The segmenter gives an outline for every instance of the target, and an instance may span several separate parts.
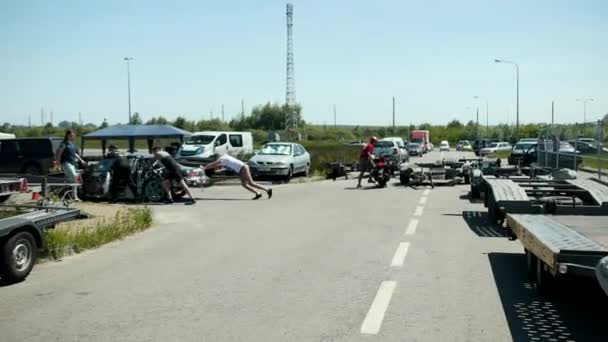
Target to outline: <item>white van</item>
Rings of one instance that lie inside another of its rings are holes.
[[[223,132],[217,131],[204,131],[202,132],[196,132],[186,140],[177,153],[176,158],[179,162],[186,165],[190,164],[199,165],[212,161],[212,157],[215,153],[222,154],[229,154],[235,156],[242,153],[253,153],[253,141],[251,132],[233,132],[227,131]]]

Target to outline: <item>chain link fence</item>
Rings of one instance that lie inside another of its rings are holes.
[[[539,131],[537,155],[537,164],[541,166],[555,168],[568,168],[577,171],[581,170],[596,173],[598,178],[607,177],[603,174],[608,168],[608,145],[606,142],[606,124],[601,120],[593,122],[588,122],[572,125],[565,126],[558,125],[545,127]]]

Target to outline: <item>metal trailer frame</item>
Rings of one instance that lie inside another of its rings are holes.
[[[596,179],[554,180],[544,177],[533,178],[525,177],[517,177],[505,179],[489,177],[484,177],[485,191],[484,203],[488,210],[489,220],[503,224],[506,213],[519,214],[546,214],[544,213],[563,215],[608,215],[608,185]]]
[[[526,254],[528,277],[535,282],[540,293],[547,292],[553,279],[569,275],[582,276],[596,278],[595,268],[603,257],[608,256],[608,224],[605,218],[596,216],[553,216],[509,213],[506,218],[508,227],[523,246]]]
[[[0,203],[1,203],[8,199],[12,195],[17,194],[22,192],[24,185],[24,178],[16,178],[14,179],[0,179]]]

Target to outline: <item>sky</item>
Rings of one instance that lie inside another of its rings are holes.
[[[514,65],[493,63],[495,58],[518,62],[520,73],[520,123],[551,122],[551,101],[555,101],[555,122],[583,122],[583,103],[576,100],[588,96],[595,100],[587,103],[587,121],[596,120],[608,112],[608,2],[602,0],[418,1],[295,1],[294,6],[295,97],[302,106],[305,121],[321,124],[333,124],[333,105],[337,110],[337,124],[368,125],[387,125],[392,123],[392,97],[396,99],[396,124],[443,123],[456,119],[465,122],[474,118],[478,105],[482,124],[486,116],[486,102],[472,97],[487,98],[489,124],[516,122],[516,74]],[[132,112],[139,112],[144,120],[160,115],[171,119],[181,115],[193,120],[220,116],[223,104],[226,121],[240,114],[242,100],[247,112],[260,103],[285,101],[286,22],[284,1],[212,1],[42,0],[20,1],[0,0],[0,122],[40,124],[42,107],[48,122],[51,109],[55,123],[63,120],[78,121],[79,111],[85,122],[101,123],[105,117],[111,123],[128,121],[127,75],[124,56],[131,56]]]

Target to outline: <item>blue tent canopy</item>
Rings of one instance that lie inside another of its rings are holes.
[[[129,151],[134,153],[135,149],[134,147],[136,139],[147,139],[149,151],[151,149],[154,139],[169,138],[175,138],[183,141],[184,138],[193,135],[189,132],[170,125],[116,125],[105,128],[83,135],[82,138],[81,149],[84,150],[84,144],[86,140],[101,140],[103,153],[105,154],[106,141],[112,139],[125,139],[129,141]]]

